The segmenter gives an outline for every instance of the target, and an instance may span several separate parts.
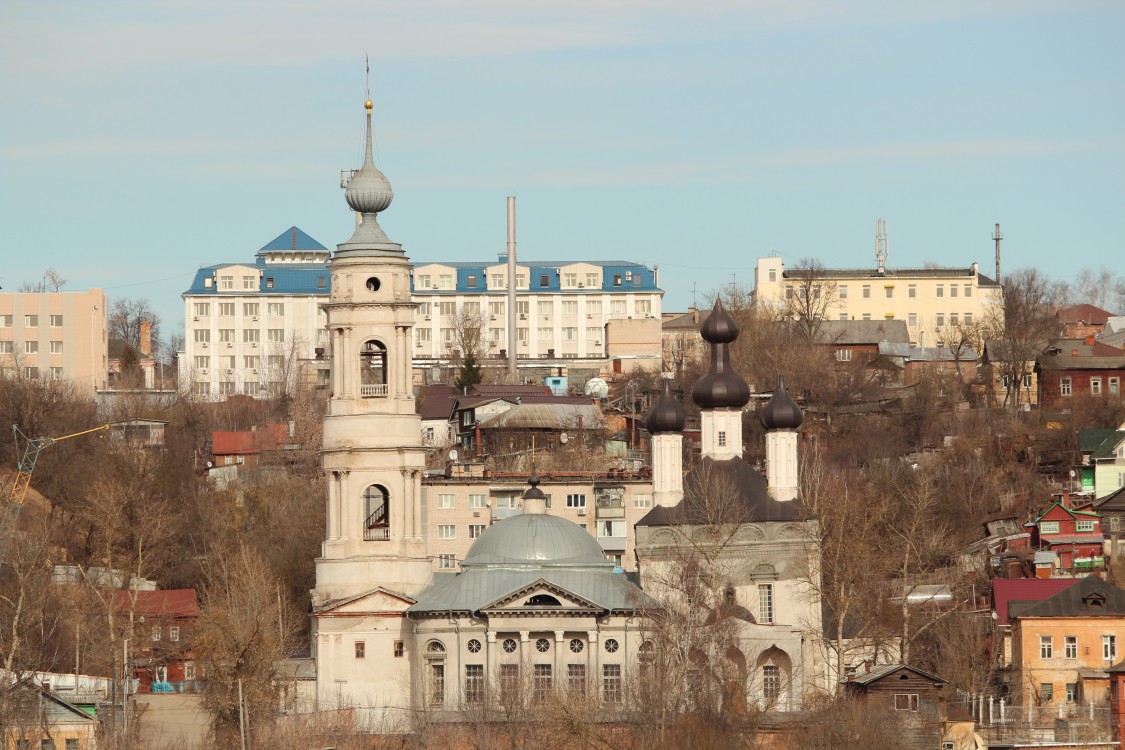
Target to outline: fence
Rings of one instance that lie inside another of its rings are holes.
[[[1114,742],[1112,712],[1107,704],[1066,702],[1043,705],[1008,704],[1005,699],[988,695],[958,691],[957,700],[976,720],[978,732],[989,744],[998,743],[1063,743],[1092,746]]]

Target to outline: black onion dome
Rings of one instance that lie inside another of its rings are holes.
[[[785,386],[783,376],[779,374],[776,388],[773,395],[760,414],[760,421],[767,430],[796,429],[803,423],[803,413],[799,406],[790,396]]]
[[[685,412],[680,402],[672,393],[670,380],[664,379],[662,392],[655,402],[646,419],[646,426],[650,434],[683,432],[685,424]]]
[[[533,469],[528,480],[529,488],[522,495],[522,499],[540,499],[545,500],[548,498],[543,491],[539,489],[540,480],[535,469]]]
[[[718,343],[727,344],[732,342],[739,336],[739,327],[737,323],[724,309],[720,300],[716,300],[712,311],[700,326],[701,337],[706,341],[713,344]]]
[[[739,327],[733,318],[725,312],[720,301],[716,301],[713,310],[700,327],[701,336],[711,344],[711,364],[708,373],[698,380],[692,390],[692,398],[698,406],[705,409],[728,408],[741,408],[749,402],[750,394],[748,385],[731,367],[728,345],[738,338]]]

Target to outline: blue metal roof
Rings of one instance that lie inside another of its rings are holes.
[[[297,227],[292,226],[261,248],[259,252],[272,251],[302,251],[306,250],[321,251],[327,251],[326,247]]]
[[[655,271],[641,264],[627,261],[570,260],[566,261],[539,261],[518,263],[529,270],[529,290],[520,290],[521,293],[552,292],[581,294],[591,291],[590,286],[579,289],[562,289],[559,268],[581,263],[602,268],[602,279],[601,290],[609,292],[644,292],[661,291],[655,284]],[[487,289],[486,269],[496,263],[425,261],[414,264],[414,268],[430,265],[445,266],[456,270],[456,285],[454,289],[426,289],[425,294],[446,295],[481,293],[506,294],[506,289]],[[475,286],[468,286],[468,276],[474,276]],[[416,292],[411,278],[411,290]]]
[[[321,295],[326,297],[329,293],[330,277],[326,263],[318,264],[266,264],[259,262],[254,264],[219,264],[202,268],[198,270],[189,289],[183,294],[194,295],[237,296],[252,293],[270,295]],[[234,266],[249,266],[258,268],[261,273],[258,289],[254,290],[242,290],[240,282],[236,282],[236,288],[232,290],[220,290],[216,281],[209,287],[205,286],[204,280],[209,277],[215,279],[221,270]]]

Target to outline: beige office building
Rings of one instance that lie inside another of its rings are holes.
[[[912,344],[923,348],[946,344],[951,330],[987,321],[1000,296],[1000,284],[979,272],[977,262],[967,267],[835,269],[821,269],[811,284],[813,295],[825,294],[824,318],[834,320],[872,320],[889,319],[906,321]],[[781,257],[758,258],[755,273],[754,300],[759,304],[780,307],[795,296],[808,292],[810,284],[804,281],[800,270],[787,270]]]
[[[50,378],[71,382],[78,392],[92,395],[96,389],[106,387],[108,350],[107,298],[102,289],[80,291],[0,293],[0,372],[9,377],[16,375],[33,378]]]

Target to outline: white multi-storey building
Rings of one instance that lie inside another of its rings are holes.
[[[253,264],[220,264],[200,268],[185,299],[185,344],[179,360],[180,380],[196,397],[214,399],[236,394],[264,397],[293,384],[298,361],[331,352],[323,308],[331,290],[327,248],[294,226],[260,249]],[[607,357],[607,325],[612,321],[659,321],[663,291],[657,287],[658,270],[623,261],[539,261],[517,265],[517,357],[523,359],[599,359]],[[415,267],[411,279],[411,300],[419,305],[410,354],[420,363],[457,356],[462,340],[459,332],[465,325],[478,326],[484,339],[482,354],[494,357],[506,355],[508,346],[507,285],[506,257],[498,263],[430,263]]]
[[[612,320],[660,320],[663,291],[658,286],[658,270],[625,261],[536,261],[516,264],[516,325],[517,357],[523,359],[548,358],[552,359],[601,358],[606,357],[606,324]],[[416,266],[413,273],[413,299],[420,305],[415,330],[414,356],[447,359],[460,344],[459,328],[467,322],[483,330],[486,353],[494,357],[508,352],[507,256],[501,255],[497,263],[430,263]]]
[[[197,397],[207,399],[222,398],[239,393],[260,398],[293,385],[299,360],[325,354],[329,345],[325,314],[321,308],[329,293],[328,249],[296,227],[292,227],[259,250],[253,263],[218,264],[199,269],[190,289],[182,295],[185,303],[185,342],[179,357],[179,382]]]

